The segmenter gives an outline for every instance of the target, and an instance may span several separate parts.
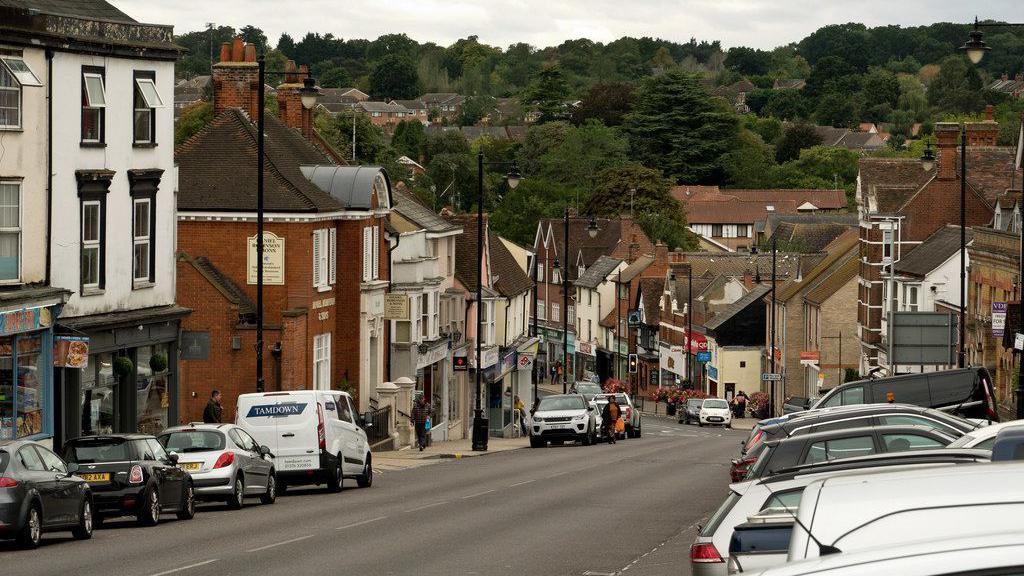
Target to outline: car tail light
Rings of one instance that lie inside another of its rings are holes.
[[[627,420],[631,420],[632,414],[632,408],[628,407],[626,407],[625,412],[625,419]]]
[[[691,545],[690,552],[690,557],[691,563],[720,563],[724,561],[712,542],[706,543],[699,543]]]
[[[986,411],[989,419],[998,421],[998,414],[995,409],[993,399],[990,393],[988,380],[982,378],[981,380],[982,388],[984,392],[986,401]]]
[[[748,452],[755,446],[756,446],[763,436],[765,431],[759,429],[758,432],[749,440],[744,448],[743,452]]]
[[[223,468],[231,465],[234,461],[234,452],[225,452],[220,455],[216,461],[213,467],[215,469]]]
[[[317,431],[318,435],[319,447],[322,450],[326,450],[326,441],[324,420],[322,408],[318,402],[317,407],[318,424]]]
[[[17,481],[11,478],[4,477],[0,477],[0,488],[12,488],[17,487],[18,483]]]
[[[143,483],[144,479],[143,471],[142,467],[138,465],[134,465],[131,469],[129,475],[129,484],[138,484]]]

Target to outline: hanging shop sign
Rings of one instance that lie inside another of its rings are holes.
[[[273,233],[264,231],[263,236],[263,285],[284,285],[285,247],[285,239],[280,237]],[[257,284],[258,269],[257,246],[257,235],[248,237],[247,282],[250,286]]]
[[[54,336],[53,361],[54,367],[63,368],[86,368],[88,365],[89,349],[89,337],[64,336]]]

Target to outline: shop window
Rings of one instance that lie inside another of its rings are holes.
[[[48,366],[41,363],[43,343],[41,334],[0,338],[0,440],[6,440],[44,433],[44,397],[43,376]]]
[[[145,346],[136,349],[136,423],[138,432],[155,435],[170,425],[168,421],[170,367],[169,358],[169,348],[167,344],[159,344],[154,346]]]

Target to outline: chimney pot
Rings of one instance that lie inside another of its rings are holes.
[[[244,57],[244,46],[243,42],[240,37],[235,37],[231,49],[231,62],[242,62]]]
[[[245,47],[244,57],[246,62],[256,62],[257,54],[256,45],[252,43],[248,43]]]
[[[231,42],[223,42],[221,46],[219,61],[222,62],[231,62]]]

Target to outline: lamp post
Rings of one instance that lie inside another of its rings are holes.
[[[976,17],[967,42],[959,49],[965,52],[971,62],[975,64],[979,64],[986,52],[992,50],[983,40],[982,27],[1024,27],[1024,23],[981,23]],[[1018,383],[1016,393],[1016,419],[1024,419],[1024,350],[1018,354]],[[1019,262],[1020,267],[1018,285],[1021,286],[1019,300],[1024,303],[1024,225],[1020,231]],[[963,359],[963,296],[963,287],[961,293],[961,367]],[[965,163],[962,159],[963,172],[967,171]],[[963,250],[961,256],[961,263],[963,266]],[[1014,176],[1017,168],[1016,165],[1013,170]],[[962,245],[964,232],[962,227]],[[1022,331],[1019,325],[1016,330]]]
[[[483,339],[482,314],[485,305],[482,299],[483,275],[483,261],[484,231],[483,210],[484,192],[483,183],[485,166],[510,166],[509,172],[506,177],[510,188],[515,188],[522,179],[515,162],[485,162],[483,152],[478,152],[477,240],[476,301],[476,368],[475,383],[476,387],[474,417],[472,433],[472,451],[486,451],[488,442],[487,420],[483,416],[481,391],[482,387],[482,343]]]
[[[688,382],[692,389],[694,385],[693,380],[693,374],[691,358],[693,333],[692,332],[692,265],[688,263],[687,268],[688,291],[687,306],[687,348],[686,352],[687,356],[687,374]]]
[[[258,58],[257,133],[257,218],[256,252],[257,266],[257,320],[255,349],[256,353],[256,392],[265,391],[265,384],[263,360],[264,348],[263,338],[264,322],[263,292],[264,284],[263,278],[264,252],[264,165],[265,143],[264,139],[265,125],[265,79],[267,74],[293,74],[297,76],[304,76],[303,87],[299,90],[302,107],[310,111],[316,104],[318,93],[314,79],[308,72],[298,71],[267,71],[265,58],[262,53]]]
[[[777,238],[774,234],[772,237],[772,271],[771,290],[770,341],[770,360],[771,374],[776,374],[775,347],[776,325],[776,291],[777,269]],[[772,380],[769,384],[769,390],[770,402],[768,414],[769,417],[774,417],[775,409],[776,381]]]
[[[532,337],[538,338],[537,349],[534,359],[534,364],[532,372],[533,396],[533,403],[531,407],[531,413],[539,401],[538,384],[539,377],[538,377],[540,349],[539,334],[538,315],[537,310],[539,294],[538,278],[539,258],[539,249],[533,258],[533,292]]]
[[[568,379],[569,358],[568,357],[568,296],[569,284],[568,280],[569,260],[569,252],[568,248],[569,238],[569,209],[567,206],[564,211],[564,245],[563,243],[564,270],[561,269],[557,254],[555,257],[553,271],[560,274],[563,292],[562,320],[563,326],[563,367],[562,374],[563,394],[567,393],[568,387],[567,383]]]

